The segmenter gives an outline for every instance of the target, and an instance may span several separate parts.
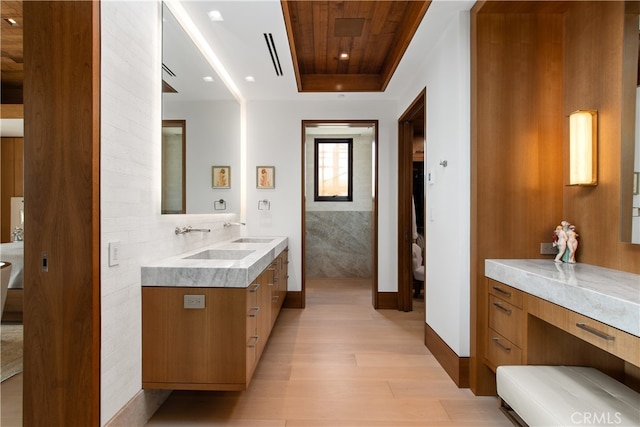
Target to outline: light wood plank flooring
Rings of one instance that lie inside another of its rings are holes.
[[[22,394],[23,386],[22,373],[19,374],[15,375],[1,383],[0,388],[0,426],[5,427],[22,427]]]
[[[286,309],[281,312],[249,389],[243,392],[211,392],[175,391],[149,421],[147,426],[185,426],[370,427],[453,426],[512,426],[499,410],[496,397],[476,397],[467,389],[458,389],[424,346],[424,301],[414,300],[415,311],[407,313],[390,310],[375,311],[371,307],[371,289],[369,280],[348,279],[332,280],[307,280],[307,306],[304,310]]]
[[[303,310],[285,309],[281,313],[249,389],[244,392],[174,392],[149,422],[147,426],[348,427],[486,426],[512,426],[499,411],[497,401],[494,397],[476,397],[467,389],[458,389],[424,346],[424,301],[414,300],[414,311],[409,313],[387,310],[372,310],[370,283],[365,280],[307,280],[307,307]],[[5,427],[22,427],[22,375],[18,374],[0,385],[1,403],[0,426]]]

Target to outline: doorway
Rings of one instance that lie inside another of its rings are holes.
[[[426,88],[417,97],[398,120],[398,272],[398,309],[402,311],[413,311],[413,298],[415,294],[426,295],[425,259],[424,240],[426,203],[424,188],[424,169],[426,141],[425,137],[426,109]]]
[[[306,280],[311,279],[366,279],[371,281],[372,306],[378,309],[380,305],[377,278],[377,186],[377,154],[378,120],[302,120],[302,204],[301,208],[302,244],[302,308],[306,300]]]

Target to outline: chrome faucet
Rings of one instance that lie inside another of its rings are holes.
[[[24,232],[23,228],[19,227],[15,227],[11,234],[12,237],[14,242],[17,241],[23,241],[24,239]]]
[[[224,225],[224,227],[229,227],[233,225],[238,225],[238,226],[242,225],[242,226],[246,225],[246,223],[238,222],[225,222]]]
[[[188,226],[183,228],[177,227],[175,229],[175,233],[176,235],[189,233],[192,232],[209,232],[212,230],[208,229],[195,229],[191,227],[193,226]]]

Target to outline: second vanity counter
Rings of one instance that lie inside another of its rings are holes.
[[[141,286],[182,287],[225,287],[246,288],[262,273],[279,254],[287,248],[288,242],[287,237],[244,237],[221,242],[161,260],[142,267]]]
[[[550,260],[532,259],[486,259],[485,264],[485,276],[535,296],[619,329],[640,338],[640,275],[584,264],[557,264]]]

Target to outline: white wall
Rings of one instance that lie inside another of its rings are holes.
[[[238,236],[240,228],[236,227],[223,228],[224,220],[237,220],[236,215],[160,215],[160,166],[161,148],[160,83],[159,4],[155,2],[107,1],[101,4],[101,227],[101,426],[106,423],[133,398],[146,395],[141,390],[141,266],[151,261]],[[108,243],[120,241],[120,265],[108,267]],[[174,227],[188,225],[211,228],[212,232],[175,236]]]
[[[429,21],[428,13],[421,27],[435,27],[440,24],[440,38],[433,48],[425,53],[423,62],[416,71],[417,78],[399,105],[400,115],[426,86],[427,97],[425,169],[435,171],[436,183],[432,185],[425,184],[426,202],[426,276],[425,280],[426,322],[449,346],[460,357],[469,356],[470,348],[470,112],[470,79],[469,2],[440,2],[432,2],[431,8],[447,9],[448,13],[438,15],[441,22],[435,23]],[[448,167],[439,166],[441,160],[447,160]],[[448,14],[449,20],[443,20]]]
[[[397,201],[397,104],[393,101],[352,101],[343,99],[334,101],[249,101],[247,105],[247,183],[247,231],[249,235],[288,235],[290,253],[289,290],[301,291],[301,221],[302,201],[301,197],[302,151],[302,120],[344,120],[349,119],[378,120],[379,190],[378,194],[379,266],[379,291],[397,291],[397,281],[396,207]],[[255,188],[255,168],[259,165],[274,165],[276,169],[276,188],[269,190]],[[263,199],[271,200],[271,211],[257,211],[257,202]]]

